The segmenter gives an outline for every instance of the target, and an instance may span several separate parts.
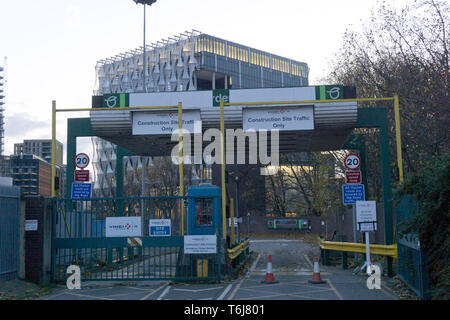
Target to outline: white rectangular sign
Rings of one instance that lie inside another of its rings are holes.
[[[38,220],[25,220],[25,231],[37,231],[38,229]]]
[[[132,121],[132,135],[170,134],[173,132],[178,129],[178,115],[177,111],[160,111],[156,112],[133,112]],[[201,133],[201,125],[200,110],[190,110],[188,111],[183,111],[182,116],[182,128],[189,131],[192,134],[196,128],[197,133]],[[199,121],[199,125],[195,126],[195,121]]]
[[[150,219],[149,222],[149,236],[170,236],[171,234],[171,219]]]
[[[106,237],[142,237],[142,225],[140,216],[136,217],[129,217],[126,216],[122,217],[106,217]]]
[[[356,215],[357,229],[361,231],[376,231],[376,223],[377,219],[376,212],[376,201],[356,201]]]
[[[217,239],[216,235],[185,235],[184,238],[184,253],[187,254],[211,254],[209,253],[215,254],[217,251],[217,245],[216,241]]]
[[[288,107],[266,108],[262,109],[258,108],[243,108],[243,130],[245,131],[253,129],[257,131],[261,130],[268,130],[277,129],[281,131],[296,130],[314,130],[314,115],[313,106],[304,106],[300,107]]]

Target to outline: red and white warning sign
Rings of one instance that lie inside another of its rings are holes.
[[[345,172],[346,182],[346,184],[360,184],[361,182],[361,171],[351,170],[349,170]]]
[[[75,156],[74,160],[75,166],[81,169],[83,169],[89,165],[89,157],[87,154],[83,153],[79,153]]]
[[[358,170],[361,164],[361,160],[359,156],[355,154],[350,154],[348,155],[347,155],[344,161],[344,163],[345,167],[349,170]]]
[[[89,180],[89,170],[75,170],[75,173],[74,178],[75,182],[88,182]]]

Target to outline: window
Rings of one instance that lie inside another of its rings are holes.
[[[200,226],[208,226],[213,224],[213,204],[212,199],[206,199],[208,198],[204,199],[195,199],[195,225]]]

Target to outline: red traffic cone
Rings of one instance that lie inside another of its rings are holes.
[[[265,279],[262,283],[276,283],[279,281],[275,281],[274,274],[273,276],[272,263],[271,257],[270,254],[268,258],[267,269]]]
[[[317,284],[325,283],[326,282],[321,279],[320,273],[318,259],[317,257],[314,257],[314,265],[313,276],[312,280],[308,281],[310,282],[308,283]]]

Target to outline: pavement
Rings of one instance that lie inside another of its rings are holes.
[[[250,244],[252,260],[247,263],[248,267],[237,279],[225,281],[218,283],[177,283],[169,281],[94,281],[82,282],[81,289],[68,290],[64,283],[44,288],[17,280],[0,283],[0,299],[76,300],[395,300],[400,299],[392,289],[392,279],[381,278],[381,289],[368,289],[365,274],[353,275],[351,270],[344,270],[338,267],[320,265],[320,276],[325,282],[321,284],[311,284],[313,269],[313,258],[319,255],[319,249],[313,242],[302,239],[259,239],[252,238]],[[269,254],[271,256],[273,273],[275,278],[275,283],[263,283],[266,274]]]

